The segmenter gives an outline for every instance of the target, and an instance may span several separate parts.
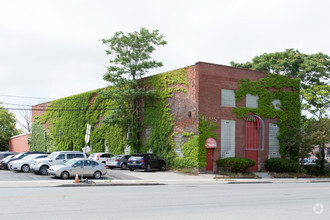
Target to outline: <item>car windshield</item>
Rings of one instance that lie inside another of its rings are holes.
[[[15,159],[20,158],[24,153],[25,155],[24,151],[23,153],[18,154],[12,158]]]
[[[59,153],[58,152],[55,152],[51,153],[48,157],[49,159],[53,159],[52,160],[56,158]]]
[[[70,160],[65,163],[63,163],[67,166],[71,166],[80,160],[71,159],[73,160]]]

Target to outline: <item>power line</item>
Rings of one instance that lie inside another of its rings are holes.
[[[40,97],[35,97],[21,96],[6,95],[0,95],[0,96],[4,97],[19,98],[34,99],[50,99],[48,100],[53,99],[53,100],[56,99],[58,98],[54,98]]]

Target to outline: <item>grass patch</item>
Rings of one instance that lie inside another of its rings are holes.
[[[185,174],[197,176],[199,175],[199,173],[198,169],[194,168],[178,168],[180,169],[175,169],[174,171]]]

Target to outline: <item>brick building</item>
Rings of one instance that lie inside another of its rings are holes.
[[[179,157],[182,156],[181,147],[189,138],[183,136],[183,132],[198,134],[199,114],[203,115],[209,120],[217,124],[216,134],[217,138],[207,140],[206,149],[206,159],[207,165],[206,170],[211,171],[217,171],[216,162],[219,158],[236,157],[244,157],[252,159],[256,162],[256,166],[251,170],[260,170],[264,168],[264,162],[269,158],[281,156],[279,152],[280,146],[278,139],[279,129],[277,125],[278,118],[274,117],[268,118],[263,115],[259,115],[250,111],[246,117],[238,117],[237,113],[234,113],[235,109],[242,108],[253,109],[258,112],[258,100],[263,98],[255,94],[247,94],[238,102],[235,97],[235,91],[239,91],[239,81],[242,79],[248,79],[255,82],[265,78],[270,74],[263,72],[221,65],[202,62],[197,62],[196,64],[188,67],[181,73],[185,75],[187,82],[178,85],[170,84],[169,86],[176,87],[171,97],[167,98],[167,103],[169,103],[171,113],[175,116],[173,130],[173,139],[176,146],[175,151]],[[281,99],[273,99],[269,105],[270,111],[276,111],[284,114],[289,109],[281,109]],[[33,116],[40,116],[45,113],[45,108],[51,103],[43,103],[32,108],[33,112]],[[279,89],[275,86],[268,89],[270,93],[280,91],[292,91],[298,94],[291,102],[299,102],[299,98],[298,91],[288,87]],[[151,129],[145,128],[142,135],[146,140]],[[93,101],[97,95],[96,93],[91,96]],[[148,80],[154,76],[143,78],[143,80]],[[300,116],[300,108],[295,114]],[[185,92],[179,92],[181,87]],[[286,78],[289,81],[295,79]],[[94,103],[89,100],[91,105]]]
[[[11,152],[24,152],[29,151],[28,138],[31,133],[25,133],[27,134],[23,134],[11,137],[9,141],[9,146],[8,150]]]
[[[276,125],[277,119],[264,118],[255,114],[251,114],[246,118],[238,118],[233,111],[236,108],[241,107],[258,108],[258,97],[247,93],[245,98],[238,102],[235,101],[235,93],[238,89],[238,84],[239,80],[244,78],[256,81],[265,77],[267,73],[263,72],[202,62],[199,62],[194,65],[187,68],[189,86],[187,87],[188,93],[176,93],[170,100],[172,113],[176,115],[174,130],[176,133],[174,140],[178,147],[176,152],[180,151],[179,147],[185,139],[179,134],[182,132],[193,132],[197,135],[198,114],[206,115],[208,119],[214,121],[218,127],[216,131],[218,137],[212,147],[207,147],[207,165],[206,170],[211,171],[216,171],[216,162],[219,158],[234,157],[243,157],[255,160],[256,166],[251,170],[260,170],[264,168],[264,162],[269,158],[276,157],[280,157],[279,150],[279,142],[277,138],[279,130],[278,126]],[[279,106],[281,102],[275,99],[272,102],[274,108],[281,111]],[[271,88],[272,92],[277,89]],[[290,88],[285,89],[290,90]]]

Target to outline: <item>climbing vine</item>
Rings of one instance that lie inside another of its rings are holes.
[[[41,123],[47,125],[47,136],[49,136],[56,146],[56,150],[74,150],[81,151],[85,144],[85,139],[86,125],[90,124],[92,128],[89,145],[93,152],[102,152],[105,150],[105,146],[117,153],[123,153],[124,146],[126,142],[124,138],[126,130],[117,125],[108,126],[102,123],[102,119],[114,109],[119,107],[114,102],[108,99],[104,99],[102,95],[98,95],[101,91],[101,89],[92,91],[61,99],[56,100],[50,103],[45,114],[41,115]],[[116,140],[116,144],[112,143]]]
[[[264,118],[272,118],[277,119],[277,124],[279,127],[279,134],[278,138],[280,143],[280,154],[283,155],[295,152],[287,152],[284,148],[281,142],[284,134],[288,131],[289,127],[299,127],[300,122],[301,106],[299,96],[300,84],[300,80],[282,75],[274,74],[267,74],[265,77],[257,81],[253,81],[248,79],[243,79],[239,80],[239,88],[235,93],[236,102],[241,101],[247,94],[256,95],[258,96],[258,108],[239,107],[234,109],[233,111],[237,116],[239,118],[247,117],[250,112]],[[272,101],[276,99],[280,100],[281,104],[279,111],[273,106]]]
[[[172,165],[173,161],[175,157],[174,148],[172,128],[173,128],[175,117],[170,111],[170,103],[168,103],[168,98],[171,98],[175,92],[188,92],[183,86],[188,86],[187,73],[186,68],[179,69],[150,77],[144,82],[144,86],[150,86],[155,90],[156,98],[145,100],[145,104],[143,124],[149,132],[144,148],[142,148],[144,152],[151,150],[160,157],[166,160],[168,165]]]

